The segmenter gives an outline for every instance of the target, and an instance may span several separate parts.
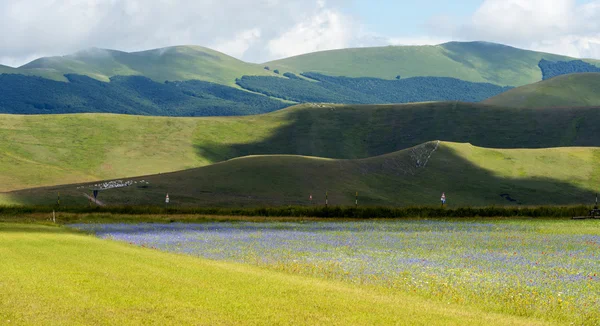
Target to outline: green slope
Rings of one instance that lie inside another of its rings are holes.
[[[15,69],[15,68],[10,67],[2,65],[0,65],[0,73],[14,73]]]
[[[353,160],[338,160],[296,156],[255,156],[236,159],[197,169],[133,179],[148,182],[143,187],[133,186],[102,191],[98,199],[109,205],[161,205],[167,192],[171,196],[171,205],[248,206],[275,205],[310,205],[309,194],[313,194],[316,204],[323,204],[325,192],[329,191],[329,202],[333,205],[352,205],[357,191],[362,205],[420,205],[437,204],[441,193],[446,192],[450,205],[500,205],[577,204],[589,202],[600,183],[600,148],[569,148],[513,150],[485,149],[466,144],[430,142],[413,148],[372,158]],[[86,204],[88,200],[82,195],[94,186],[72,185],[7,193],[5,201],[22,204],[51,204],[59,191],[65,205]]]
[[[101,49],[92,49],[61,57],[51,57],[38,59],[18,68],[19,73],[30,74],[46,73],[61,76],[65,74],[75,74],[86,75],[104,81],[108,81],[110,77],[117,75],[142,75],[158,82],[188,80],[201,80],[234,86],[236,78],[246,75],[263,75],[270,76],[275,74],[263,69],[263,66],[243,62],[227,55],[210,49],[197,46],[179,46],[132,53]]]
[[[483,42],[452,42],[434,46],[390,46],[386,47],[346,49],[313,53],[275,61],[266,64],[274,68],[278,68],[283,72],[288,70],[302,72],[317,72],[329,75],[355,77],[374,77],[386,79],[394,79],[398,74],[403,77],[426,76],[451,77],[474,82],[487,82],[504,86],[519,86],[539,81],[543,78],[537,63],[542,59],[553,61],[568,61],[574,59],[563,56],[524,50],[502,45]]]
[[[183,118],[129,116],[104,114],[84,114],[40,116],[0,115],[0,192],[42,186],[135,176],[188,169],[247,155],[278,154],[289,154],[348,159],[372,157],[408,148],[435,139],[457,142],[468,142],[478,146],[502,148],[538,148],[568,146],[600,146],[600,108],[546,109],[516,109],[461,103],[425,103],[406,105],[356,106],[328,105],[301,105],[264,115],[237,117]]]
[[[10,325],[216,325],[398,325],[406,324],[441,325],[546,325],[550,323],[531,318],[516,317],[508,314],[490,313],[477,308],[426,299],[397,291],[387,291],[329,280],[298,276],[240,264],[213,261],[138,247],[119,242],[104,240],[58,227],[26,224],[0,224],[0,254],[2,258],[0,302],[0,323]]]
[[[555,77],[551,79],[513,89],[494,97],[484,101],[485,104],[523,108],[546,107],[569,107],[600,106],[600,73],[581,73],[579,74],[571,74]]]

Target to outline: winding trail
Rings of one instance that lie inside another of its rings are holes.
[[[107,206],[102,202],[85,193],[82,193],[83,195],[94,203],[99,206],[103,206],[101,207]]]

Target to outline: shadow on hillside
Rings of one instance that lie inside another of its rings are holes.
[[[499,205],[503,206],[558,205],[593,204],[595,192],[567,182],[555,180],[550,177],[506,178],[499,176],[493,172],[482,168],[456,154],[451,148],[441,147],[432,157],[428,166],[420,171],[411,183],[415,186],[427,190],[428,195],[435,200],[439,200],[439,193],[445,192],[451,205],[472,206]],[[600,188],[600,176],[597,181]],[[566,168],[578,168],[574,166]]]
[[[575,146],[600,146],[600,108],[515,109],[464,103],[427,103],[418,105],[323,107],[290,109],[286,116],[288,121],[269,138],[256,142],[235,145],[207,144],[196,147],[198,154],[214,162],[241,156],[268,154],[289,154],[348,159],[372,157],[412,147],[433,140],[467,143],[482,147],[495,148],[541,148]],[[225,158],[221,153],[229,153]]]
[[[593,200],[593,192],[568,183],[546,178],[505,179],[472,164],[449,149],[443,147],[433,154],[428,165],[414,169],[400,169],[394,160],[404,160],[401,164],[407,164],[406,155],[402,153],[361,161],[325,161],[310,165],[302,165],[280,170],[262,165],[240,165],[235,160],[221,165],[196,169],[180,175],[176,173],[152,177],[150,189],[125,189],[108,198],[109,193],[102,194],[100,199],[111,205],[135,203],[161,205],[167,192],[172,196],[174,205],[191,206],[199,205],[220,206],[308,205],[308,194],[315,194],[319,204],[323,201],[325,192],[329,191],[331,205],[353,205],[355,192],[360,191],[360,205],[438,205],[441,193],[446,192],[450,206],[581,204]],[[497,148],[533,148],[567,146],[600,146],[600,108],[531,110],[499,108],[472,104],[452,103],[431,103],[422,105],[327,107],[304,109],[298,107],[285,113],[286,123],[270,137],[258,142],[232,145],[210,144],[197,147],[198,154],[215,162],[241,156],[267,154],[290,154],[350,159],[371,157],[397,151],[437,139],[455,142],[468,142],[478,146]],[[60,189],[61,199],[71,191],[74,203],[85,205],[88,201],[72,186],[15,192],[8,194],[13,202],[31,204],[41,202],[52,203]],[[575,165],[564,169],[577,169]],[[254,170],[248,173],[249,166]]]

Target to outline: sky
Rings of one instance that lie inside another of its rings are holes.
[[[430,45],[453,41],[484,41],[500,43],[522,48],[580,57],[600,59],[600,0],[377,0],[94,0],[0,0],[0,64],[16,67],[42,56],[65,55],[93,47],[130,51],[136,51],[178,45],[199,45],[209,47],[246,61],[260,63],[276,59],[318,51],[351,47],[398,45]]]

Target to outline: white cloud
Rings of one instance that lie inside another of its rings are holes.
[[[257,28],[247,30],[237,34],[234,39],[219,42],[209,47],[216,50],[241,59],[251,46],[251,45],[260,40],[261,35],[261,31]]]
[[[345,16],[338,12],[326,9],[325,10],[323,1],[319,1],[320,12],[313,16],[309,17],[304,21],[300,22],[276,38],[269,41],[268,48],[273,59],[292,56],[310,52],[343,48],[348,46],[353,37],[353,31],[350,24]]]
[[[579,58],[593,58],[600,59],[600,35],[594,36],[568,35],[559,38],[535,42],[531,44],[530,48],[538,51],[554,53],[558,53],[569,56]]]
[[[393,37],[386,40],[388,44],[393,45],[436,45],[444,43],[450,41],[450,39],[445,37],[422,36],[424,37]]]
[[[132,51],[186,44],[214,46],[241,59],[258,62],[270,59],[271,52],[265,48],[271,39],[278,39],[283,33],[293,33],[294,28],[326,13],[333,21],[332,26],[342,21],[341,8],[351,0],[166,0],[0,0],[0,59],[0,63],[15,65],[25,63],[33,54],[46,55],[65,55],[85,48],[96,47]],[[333,46],[344,44],[329,38]],[[305,29],[318,28],[309,24]],[[316,48],[327,48],[323,43]]]
[[[580,4],[575,0],[485,0],[472,16],[460,19],[442,14],[430,18],[426,34],[398,37],[392,33],[377,36],[364,28],[359,17],[350,17],[344,9],[354,0],[21,0],[0,0],[0,64],[17,66],[40,56],[69,54],[86,48],[95,47],[132,51],[188,44],[208,46],[247,61],[258,62],[316,51],[348,47],[437,44],[453,40],[481,40],[502,43],[519,47],[580,57],[600,58],[600,0]]]
[[[593,1],[586,4],[579,4],[574,0],[486,0],[479,8],[468,23],[461,26],[446,26],[453,38],[461,40],[481,40],[497,42],[530,49],[579,57],[587,57],[600,58],[600,0]]]

